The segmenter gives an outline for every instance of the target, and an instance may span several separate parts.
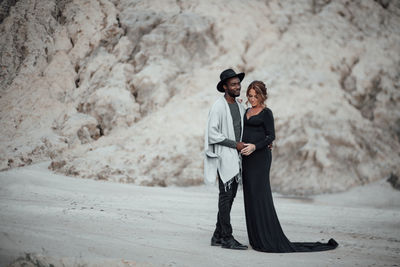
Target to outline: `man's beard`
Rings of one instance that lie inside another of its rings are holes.
[[[236,95],[234,91],[228,90],[227,91],[228,95],[231,97],[235,98],[239,96],[240,94],[240,92]]]

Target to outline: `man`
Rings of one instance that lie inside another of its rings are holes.
[[[247,246],[241,244],[232,236],[232,227],[230,221],[230,212],[241,178],[241,160],[240,151],[245,147],[243,142],[240,141],[243,133],[243,125],[244,107],[240,104],[236,98],[240,95],[241,86],[240,84],[246,74],[242,73],[236,74],[232,69],[227,69],[222,72],[220,76],[220,81],[217,86],[218,91],[225,93],[213,105],[209,113],[205,136],[205,150],[204,171],[206,183],[214,183],[218,178],[219,188],[218,210],[216,228],[211,239],[211,245],[231,249],[247,249]]]

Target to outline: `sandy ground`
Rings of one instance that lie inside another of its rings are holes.
[[[291,241],[326,241],[333,236],[340,245],[336,250],[326,252],[279,254],[263,253],[252,250],[236,251],[209,246],[216,218],[217,204],[217,188],[203,186],[182,188],[175,187],[161,188],[130,185],[73,178],[55,174],[47,170],[48,162],[27,166],[0,173],[0,265],[5,266],[26,253],[30,253],[44,264],[59,266],[272,266],[400,266],[400,192],[393,190],[387,182],[383,181],[356,188],[344,193],[318,196],[311,198],[290,198],[274,194],[275,204],[283,229]],[[242,191],[238,191],[232,211],[232,220],[235,238],[248,245],[244,214]]]

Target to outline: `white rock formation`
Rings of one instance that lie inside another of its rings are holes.
[[[52,170],[75,176],[148,185],[194,185],[202,182],[203,136],[208,110],[219,94],[215,89],[221,70],[231,67],[247,73],[241,87],[243,99],[248,84],[255,79],[266,81],[269,92],[268,106],[274,111],[277,138],[275,143],[271,178],[274,191],[290,194],[308,194],[346,190],[352,186],[400,174],[400,5],[398,1],[329,1],[325,0],[279,1],[189,1],[35,0],[18,1],[6,0],[0,4],[1,57],[0,106],[0,170],[52,158]]]

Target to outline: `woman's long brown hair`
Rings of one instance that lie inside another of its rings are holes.
[[[249,92],[251,89],[255,90],[257,96],[260,100],[262,105],[265,107],[266,105],[265,101],[267,100],[267,89],[265,85],[262,81],[254,81],[252,82],[251,82],[247,89],[246,94],[247,98],[249,96]],[[248,101],[245,103],[248,104]]]

